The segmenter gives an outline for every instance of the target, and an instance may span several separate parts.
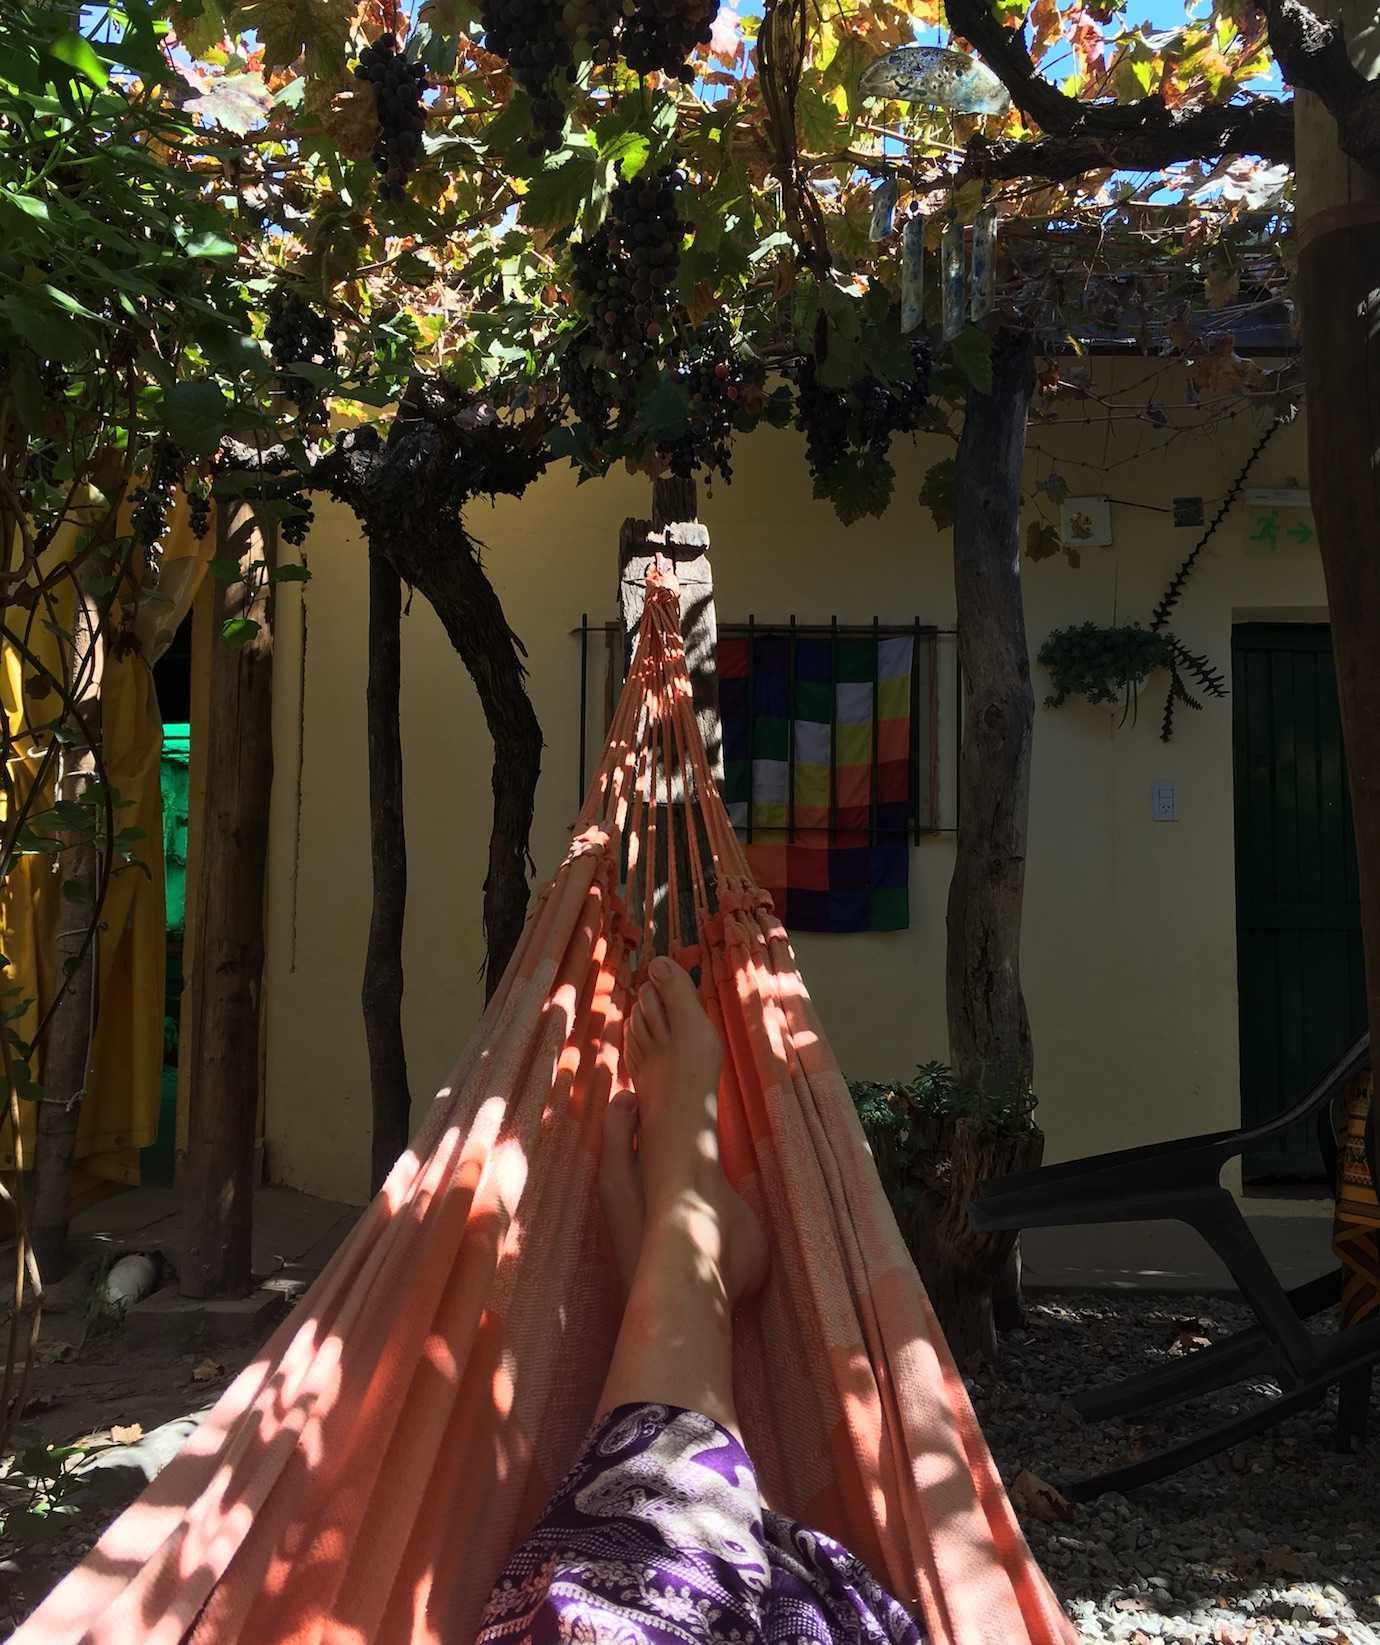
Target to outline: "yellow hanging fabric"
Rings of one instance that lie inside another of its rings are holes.
[[[181,501],[164,543],[159,601],[141,609],[136,627],[141,648],[120,657],[106,651],[100,694],[102,749],[108,780],[125,804],[117,814],[117,827],[143,830],[136,854],[149,872],[132,865],[113,875],[102,914],[104,928],[98,942],[98,1011],[86,1097],[80,1119],[72,1198],[77,1205],[99,1193],[103,1184],[138,1184],[139,1150],[154,1141],[159,1123],[166,953],[160,775],[162,725],[153,685],[152,664],[166,649],[197,593],[214,550],[211,541],[199,542],[189,528]],[[56,864],[46,856],[21,857],[0,887],[0,948],[11,960],[10,976],[33,1003],[13,1027],[29,1039],[55,991],[54,944],[64,908]],[[8,765],[18,804],[30,790],[40,768],[26,731],[26,714],[39,720],[49,701],[25,703],[22,693],[32,672],[12,645],[0,643],[0,708],[18,745]],[[56,638],[35,623],[27,643],[50,667],[58,660]],[[31,1169],[34,1155],[34,1108],[21,1104],[23,1164]],[[15,1169],[15,1138],[7,1125],[0,1143],[0,1169]],[[43,1081],[41,1049],[31,1068],[36,1079]],[[74,536],[68,535],[53,551],[70,553]],[[38,806],[51,804],[51,777]],[[80,911],[67,903],[65,913],[80,917]],[[118,604],[110,628],[119,627]]]

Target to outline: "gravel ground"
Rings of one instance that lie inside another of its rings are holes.
[[[1276,1641],[1291,1645],[1380,1645],[1380,1394],[1376,1396],[1369,1449],[1358,1457],[1332,1451],[1333,1403],[1292,1420],[1225,1457],[1202,1463],[1129,1499],[1112,1495],[1078,1508],[1067,1522],[1048,1524],[1022,1513],[1030,1543],[1085,1640],[1174,1641],[1221,1645]],[[1156,1417],[1156,1425],[1084,1425],[1066,1405],[1073,1393],[1160,1362],[1175,1342],[1221,1337],[1249,1322],[1245,1311],[1232,1302],[1190,1297],[1063,1295],[1032,1300],[1027,1328],[1007,1339],[1003,1377],[982,1377],[970,1386],[989,1441],[1008,1482],[1024,1469],[1051,1483],[1106,1467],[1228,1417],[1253,1391],[1238,1389]],[[108,1350],[40,1369],[41,1427],[58,1440],[104,1421],[140,1422],[145,1430],[204,1405],[232,1376],[238,1362],[210,1367],[179,1359],[138,1358],[111,1343]],[[0,1641],[62,1573],[87,1551],[118,1504],[82,1495],[82,1513],[58,1539],[0,1562]]]
[[[1345,1456],[1331,1449],[1336,1400],[1284,1423],[1265,1435],[1128,1498],[1112,1494],[1078,1507],[1067,1522],[1046,1524],[1022,1513],[1029,1541],[1085,1640],[1174,1641],[1236,1645],[1269,1640],[1299,1644],[1380,1645],[1380,1399],[1373,1398],[1370,1442],[1362,1455]],[[1023,1468],[1051,1483],[1098,1471],[1223,1421],[1272,1389],[1268,1383],[1244,1385],[1135,1423],[1083,1424],[1066,1403],[1077,1392],[1149,1367],[1198,1339],[1218,1339],[1251,1322],[1246,1311],[1231,1301],[1197,1297],[1083,1295],[1033,1298],[1026,1329],[1008,1338],[1002,1379],[983,1377],[970,1384],[989,1442],[1008,1482]]]

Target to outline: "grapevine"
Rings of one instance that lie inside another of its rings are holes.
[[[575,82],[584,61],[607,66],[621,54],[631,70],[642,75],[660,72],[692,85],[697,75],[689,60],[697,49],[710,43],[719,0],[652,0],[646,4],[629,0],[481,0],[481,18],[487,49],[507,59],[512,76],[531,98],[535,131],[530,146],[537,155],[560,148],[566,110],[557,88],[561,80]]]
[[[180,482],[184,465],[182,455],[174,444],[161,440],[154,448],[145,481],[131,492],[130,528],[136,540],[147,549],[153,547],[163,535],[173,487]]]
[[[749,422],[762,412],[765,369],[756,358],[733,350],[730,326],[722,319],[711,320],[690,335],[679,363],[672,368],[672,375],[686,390],[689,404],[687,429],[680,437],[658,443],[658,452],[666,459],[673,474],[687,479],[701,469],[731,482],[731,438],[740,421]]]
[[[284,541],[299,548],[305,543],[314,520],[314,512],[310,496],[305,490],[293,493],[288,500],[295,505],[298,512],[283,517],[279,530]]]
[[[201,541],[205,538],[210,527],[211,519],[211,500],[208,494],[188,492],[188,520],[192,535]]]
[[[385,200],[403,200],[407,177],[413,169],[421,152],[426,113],[422,100],[427,78],[424,66],[408,62],[400,52],[396,36],[385,32],[363,50],[354,75],[374,87],[379,130],[373,151],[374,162],[383,179],[380,186],[380,197]]]
[[[912,344],[913,377],[909,383],[885,382],[867,373],[843,391],[820,384],[815,358],[807,357],[798,368],[795,425],[805,435],[807,463],[812,477],[827,484],[829,475],[842,464],[885,460],[893,434],[914,432],[920,425],[928,400],[930,353],[926,344],[918,340]]]
[[[578,338],[562,356],[560,367],[561,387],[576,418],[586,424],[598,436],[608,429],[614,402],[614,383],[608,372],[599,363],[592,348]]]
[[[659,70],[688,84],[694,83],[695,73],[687,61],[699,45],[709,45],[719,0],[657,0],[654,4],[637,5],[624,19],[622,39],[623,54],[629,67],[642,75]]]
[[[265,334],[282,390],[304,411],[316,412],[321,406],[320,389],[304,376],[289,369],[298,363],[334,367],[336,355],[335,330],[329,318],[313,311],[294,291],[279,287],[270,298]]]
[[[573,249],[575,289],[589,317],[591,338],[623,390],[629,388],[649,359],[673,315],[675,286],[684,231],[675,198],[685,179],[684,173],[671,166],[620,183],[611,196],[605,225]]]
[[[537,154],[559,149],[565,121],[565,107],[555,87],[559,76],[572,73],[574,66],[570,37],[563,25],[562,0],[482,0],[481,17],[487,49],[507,59],[511,73],[531,99],[535,133],[529,146]]]

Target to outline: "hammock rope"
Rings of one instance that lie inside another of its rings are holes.
[[[1075,1635],[1025,1544],[958,1374],[886,1202],[849,1096],[769,899],[756,886],[716,789],[694,714],[672,575],[652,570],[636,657],[564,863],[540,894],[500,987],[408,1151],[315,1284],[163,1472],[14,1636],[16,1645],[466,1645],[496,1575],[574,1458],[592,1418],[619,1320],[613,1261],[596,1202],[603,1108],[619,1085],[623,1015],[653,951],[668,951],[691,970],[726,1046],[719,1121],[725,1170],[768,1229],[774,1256],[767,1284],[735,1324],[735,1391],[745,1437],[768,1501],[848,1545],[924,1621],[934,1645],[1072,1645]]]

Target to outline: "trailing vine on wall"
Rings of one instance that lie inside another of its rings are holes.
[[[1135,713],[1140,685],[1156,670],[1167,669],[1169,677],[1160,730],[1161,741],[1171,741],[1178,705],[1199,711],[1204,697],[1223,699],[1229,694],[1225,675],[1206,654],[1193,651],[1167,626],[1205,549],[1233,507],[1254,465],[1284,420],[1276,417],[1255,442],[1202,534],[1175,572],[1152,613],[1148,629],[1139,625],[1105,626],[1090,622],[1058,628],[1050,632],[1036,658],[1050,672],[1053,689],[1045,705],[1058,708],[1072,696],[1082,696],[1093,705],[1123,702],[1123,721]]]

